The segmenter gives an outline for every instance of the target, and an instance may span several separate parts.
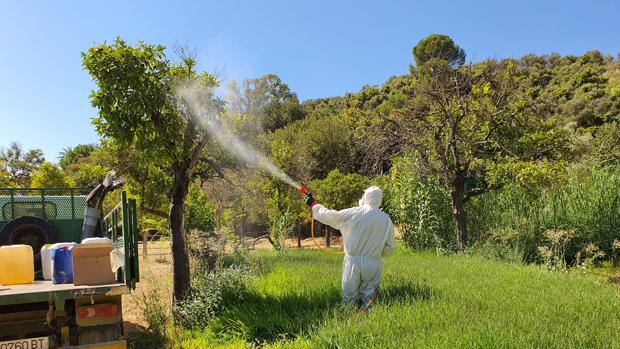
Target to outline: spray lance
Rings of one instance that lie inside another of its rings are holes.
[[[317,203],[314,199],[313,195],[312,194],[306,187],[302,186],[299,188],[299,192],[304,195],[306,196],[306,200],[307,200],[306,204],[311,207],[315,204]]]

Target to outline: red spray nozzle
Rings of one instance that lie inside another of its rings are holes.
[[[300,186],[299,192],[305,195],[308,195],[309,193],[309,192],[306,188],[302,186],[301,188]]]

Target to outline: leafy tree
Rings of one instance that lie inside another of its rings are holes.
[[[32,173],[38,169],[45,160],[42,151],[39,149],[32,149],[26,152],[24,152],[20,144],[13,141],[7,149],[0,149],[0,173],[4,172],[9,178],[11,183],[12,183],[18,187],[27,187],[30,185]]]
[[[68,166],[65,171],[76,187],[83,188],[93,188],[102,182],[109,170],[108,168],[91,162],[80,162]]]
[[[215,228],[214,213],[215,208],[213,204],[209,199],[204,191],[203,192],[197,182],[190,186],[185,207],[186,227],[189,231],[195,229],[204,232],[210,232]]]
[[[381,121],[381,116],[389,110],[402,106],[409,97],[415,94],[418,79],[413,74],[390,78],[372,97],[370,101],[371,108],[367,108],[368,102],[364,103],[366,107],[358,108],[350,108],[346,110],[346,114],[350,120],[356,120],[352,126],[354,134],[354,142],[357,152],[361,155],[359,159],[359,172],[369,176],[375,176],[387,173],[391,167],[393,158],[404,155],[405,150],[399,142],[399,132],[395,130],[396,135],[387,135],[383,132],[377,132],[377,123]]]
[[[93,180],[99,176],[102,169],[113,169],[120,175],[128,179],[127,185],[132,193],[139,196],[139,207],[143,213],[155,214],[157,216],[167,217],[166,211],[169,204],[168,196],[172,185],[172,178],[167,169],[152,158],[149,153],[139,151],[135,146],[124,146],[111,139],[102,141],[101,145],[93,152],[89,158],[89,162],[93,165],[90,172],[83,174],[93,175]]]
[[[80,144],[74,147],[67,147],[62,150],[59,154],[59,165],[64,171],[69,165],[77,163],[80,159],[88,157],[95,149],[97,145],[91,144]]]
[[[419,42],[413,49],[413,54],[417,67],[421,66],[432,59],[442,60],[451,66],[459,66],[463,64],[466,56],[464,50],[457,45],[449,36],[441,34],[432,34]]]
[[[234,81],[229,86],[229,111],[233,114],[242,115],[246,117],[253,127],[253,131],[260,129],[267,131],[272,131],[281,128],[294,121],[303,118],[303,112],[298,100],[297,96],[276,74],[268,74],[258,78],[245,80],[239,87]]]
[[[65,175],[61,169],[54,165],[48,162],[43,162],[41,165],[32,176],[31,187],[38,188],[48,188],[69,187],[73,184],[71,180]]]
[[[358,201],[362,196],[365,189],[369,186],[370,182],[369,178],[359,174],[354,173],[348,174],[344,174],[337,169],[330,171],[327,177],[321,180],[316,180],[311,183],[310,187],[315,191],[316,197],[319,202],[332,209],[339,210],[359,205]]]
[[[603,124],[597,131],[594,140],[594,144],[598,157],[598,164],[602,166],[611,166],[620,164],[620,127],[619,122],[614,121],[614,122]]]
[[[620,114],[620,101],[614,97],[614,63],[611,57],[603,56],[599,51],[590,51],[581,56],[560,56],[556,54],[539,56],[533,55],[526,55],[517,62],[527,73],[527,77],[519,84],[529,89],[528,93],[539,102],[540,111],[556,117],[562,125],[572,130],[580,128],[592,128],[617,119]]]
[[[614,62],[609,62],[606,73],[608,79],[609,87],[609,94],[614,97],[620,97],[620,53],[617,57]]]
[[[414,148],[419,154],[423,164],[422,169],[430,175],[439,176],[442,184],[450,193],[452,212],[456,225],[457,249],[463,252],[467,243],[467,216],[465,205],[472,197],[501,187],[508,178],[515,178],[522,182],[548,180],[556,180],[563,173],[564,167],[562,160],[568,151],[568,134],[558,128],[553,118],[545,119],[534,112],[535,103],[519,85],[524,73],[518,69],[513,60],[495,61],[490,60],[478,64],[454,68],[450,62],[443,59],[430,59],[418,67],[418,79],[414,93],[384,108],[379,108],[378,129],[382,131],[374,140],[375,146],[383,146],[384,140],[389,139],[389,146],[398,145],[405,148]]]
[[[199,126],[199,121],[185,102],[177,97],[175,89],[182,84],[196,87],[200,94],[194,97],[201,103],[207,103],[218,106],[211,90],[218,84],[212,74],[195,72],[196,63],[193,57],[184,50],[180,50],[182,62],[176,63],[167,59],[162,45],[153,46],[142,42],[133,47],[118,38],[112,45],[104,44],[91,47],[83,56],[84,65],[97,84],[97,89],[91,95],[92,104],[99,110],[99,115],[93,121],[98,132],[105,137],[113,138],[121,147],[134,148],[140,153],[143,160],[147,160],[172,176],[169,218],[172,240],[173,264],[173,299],[176,304],[186,298],[190,289],[189,263],[184,221],[185,203],[190,184],[195,176],[199,161],[209,141],[209,135]]]
[[[3,187],[12,187],[13,185],[11,179],[5,169],[0,168],[0,188]]]
[[[372,110],[376,108],[381,102],[382,97],[378,86],[364,86],[361,90],[356,93],[349,93],[345,95],[345,102],[346,108],[352,108],[362,110]]]
[[[308,180],[325,177],[332,169],[339,169],[344,172],[352,172],[358,168],[358,156],[353,137],[353,130],[348,121],[350,117],[342,113],[318,119],[309,118],[298,121],[276,131],[268,136],[270,141],[272,157],[283,167],[284,171],[299,179]]]
[[[301,105],[305,117],[311,117],[319,119],[325,117],[339,114],[345,107],[344,98],[338,96],[336,97],[322,98],[310,100],[303,101]]]
[[[614,106],[614,100],[607,90],[607,78],[605,74],[604,57],[597,51],[591,51],[578,58],[568,56],[563,58],[552,83],[548,91],[548,99],[556,99],[558,116],[571,128],[597,126],[610,120],[619,113],[618,103]],[[556,95],[562,90],[567,91],[564,95],[560,94],[558,99]]]

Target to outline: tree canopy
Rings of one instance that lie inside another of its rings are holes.
[[[86,158],[96,149],[96,145],[92,144],[80,144],[74,147],[67,147],[62,150],[59,154],[59,160],[58,165],[64,170],[69,166],[76,163],[81,159]]]
[[[179,63],[168,60],[162,46],[142,43],[132,47],[118,38],[112,45],[103,44],[92,47],[83,56],[83,64],[97,85],[97,89],[91,94],[92,105],[100,111],[93,121],[98,133],[117,142],[120,147],[137,151],[141,160],[152,164],[172,177],[170,192],[171,205],[169,213],[174,265],[174,302],[180,302],[188,295],[190,286],[188,257],[184,221],[184,206],[189,187],[199,165],[199,161],[209,140],[208,133],[200,127],[200,121],[185,101],[177,96],[176,91],[181,86],[193,86],[200,89],[199,101],[218,106],[218,102],[213,93],[213,89],[218,84],[214,76],[206,72],[200,73],[195,72],[196,61],[188,51],[180,48],[181,57]]]
[[[67,177],[61,169],[52,164],[48,162],[44,162],[32,176],[31,187],[36,188],[56,188],[71,187],[73,184],[71,180]]]
[[[457,45],[449,36],[442,34],[432,34],[422,40],[414,47],[412,51],[417,67],[420,67],[432,59],[445,61],[449,66],[459,66],[464,64],[466,55],[464,50]]]
[[[32,174],[38,169],[45,160],[43,153],[40,149],[33,149],[26,151],[24,151],[19,143],[13,142],[5,149],[0,149],[0,176],[5,176],[12,185],[19,187],[26,187],[30,186]]]

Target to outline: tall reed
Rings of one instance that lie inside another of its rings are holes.
[[[530,262],[538,260],[537,248],[543,244],[545,239],[544,232],[550,229],[574,230],[575,234],[567,248],[566,255],[567,261],[571,262],[577,252],[589,244],[594,243],[610,257],[613,252],[613,240],[620,238],[620,169],[575,169],[570,170],[566,182],[558,184],[550,188],[529,188],[513,185],[508,186],[499,191],[486,194],[473,200],[469,208],[469,228],[472,241],[485,241],[492,239],[513,245],[523,252],[524,261]],[[510,234],[510,238],[504,238],[506,234]]]

